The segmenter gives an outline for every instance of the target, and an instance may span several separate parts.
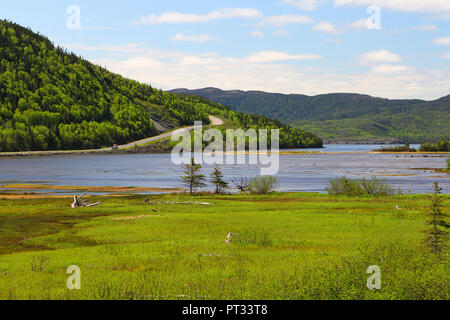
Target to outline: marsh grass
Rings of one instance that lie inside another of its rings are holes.
[[[0,299],[98,299],[102,300],[277,299],[449,299],[450,285],[448,252],[438,260],[421,243],[426,211],[429,206],[428,196],[412,195],[384,197],[355,197],[289,193],[263,196],[245,195],[201,195],[193,198],[185,194],[101,198],[103,206],[74,212],[67,205],[67,199],[0,201],[0,219],[3,226],[0,242],[0,251],[9,253],[0,255]],[[382,273],[382,289],[373,291],[366,289],[367,269],[371,265],[379,265]],[[69,265],[80,265],[82,289],[71,291],[66,288],[67,275],[66,270]],[[201,201],[210,202],[211,206],[156,204],[149,206],[143,203],[146,198],[160,202]],[[393,219],[392,214],[397,204],[408,212],[405,218]],[[240,235],[230,245],[224,243],[226,234],[231,231]],[[443,195],[443,211],[450,212],[450,197]],[[115,217],[144,216],[149,218],[129,220],[114,220]],[[33,228],[28,227],[32,222],[44,220],[53,227],[40,222]],[[7,239],[22,239],[9,246]],[[153,207],[160,212],[156,218],[152,212]],[[29,236],[24,244],[25,233]]]
[[[325,187],[327,192],[332,195],[362,196],[368,195],[385,196],[391,196],[396,193],[395,189],[386,183],[386,179],[380,179],[373,177],[370,179],[365,178],[359,179],[350,179],[346,177],[342,177],[340,178],[330,179],[329,186]],[[397,193],[401,193],[400,189]]]
[[[265,230],[243,230],[235,235],[233,238],[232,244],[235,244],[243,246],[247,246],[252,245],[262,247],[269,247],[273,245],[273,241],[271,238],[269,231]]]
[[[30,267],[31,265],[31,271],[36,272],[43,272],[48,267],[49,261],[49,257],[44,254],[40,254],[36,256],[33,256],[31,259]]]
[[[374,151],[381,152],[417,152],[417,150],[413,148],[410,147],[409,144],[404,144],[406,145],[401,146],[383,147],[380,149]]]

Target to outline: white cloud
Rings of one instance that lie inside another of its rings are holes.
[[[250,62],[272,62],[276,61],[297,60],[307,60],[320,59],[321,57],[320,55],[312,54],[291,54],[283,52],[271,51],[262,51],[256,52],[251,54],[245,58],[245,61]]]
[[[450,53],[446,53],[442,55],[442,58],[446,59],[450,59]]]
[[[411,70],[408,66],[398,65],[390,65],[384,64],[386,65],[382,65],[373,67],[371,71],[375,73],[386,74],[395,74],[400,73]]]
[[[363,63],[373,63],[375,62],[392,63],[401,61],[401,57],[398,55],[390,52],[386,50],[376,50],[378,51],[373,51],[367,52],[360,57],[360,58]]]
[[[259,30],[255,30],[251,32],[250,35],[251,37],[258,38],[262,38],[264,37],[264,33]]]
[[[313,22],[313,19],[311,17],[304,15],[295,15],[287,14],[285,15],[281,15],[273,16],[263,19],[259,24],[260,27],[264,26],[281,27],[290,24],[308,24]]]
[[[190,23],[199,23],[211,21],[215,20],[219,20],[237,18],[257,18],[262,16],[261,12],[257,10],[249,8],[225,8],[223,9],[215,10],[205,14],[190,14],[175,12],[167,12],[160,15],[152,14],[146,17],[142,17],[137,21],[133,22],[133,24],[160,24],[169,23],[173,24]]]
[[[177,42],[187,42],[200,43],[204,43],[210,41],[214,41],[218,40],[218,38],[214,36],[208,34],[192,35],[185,35],[181,33],[178,33],[178,34],[172,37],[171,40]]]
[[[443,37],[435,39],[432,42],[432,44],[442,46],[446,46],[450,45],[450,37]]]
[[[342,26],[334,27],[335,29],[334,33],[342,33],[346,31],[351,31],[356,29],[363,30],[361,29],[370,30],[369,26],[368,25],[368,19],[366,18],[362,18],[357,20],[350,23],[346,23],[346,24]],[[333,30],[331,26],[327,27],[331,30]],[[326,28],[326,26],[323,27]]]
[[[306,11],[313,11],[320,5],[328,2],[328,0],[283,0],[280,4],[290,5]]]
[[[278,29],[274,31],[273,30],[272,34],[277,37],[285,37],[289,35],[289,31],[282,29]]]
[[[339,32],[338,27],[329,22],[325,21],[324,22],[320,22],[316,24],[313,28],[313,30],[326,33],[335,34]]]
[[[415,26],[411,28],[412,30],[421,31],[438,31],[439,29],[440,28],[436,25],[430,24],[424,24],[426,25],[419,26]]]
[[[450,12],[446,12],[448,13],[443,13],[439,15],[439,18],[443,20],[450,20]]]
[[[107,45],[91,46],[80,44],[62,44],[61,46],[70,50],[85,51],[99,51],[119,53],[143,53],[143,50],[140,44],[136,43],[130,43],[123,45],[119,46],[115,45]]]
[[[140,56],[134,56],[136,57],[132,57],[124,62],[124,65],[129,68],[140,68],[138,67],[147,68],[158,68],[163,66],[163,64],[159,61],[155,59],[150,57]]]
[[[209,64],[213,64],[217,62],[216,58],[212,56],[196,56],[191,55],[183,57],[179,62],[179,65],[185,67],[196,66],[200,66]]]
[[[299,93],[311,95],[335,92],[355,92],[390,98],[411,98],[434,99],[448,94],[450,67],[433,70],[416,70],[410,67],[402,68],[395,65],[390,70],[386,67],[381,67],[384,63],[377,69],[354,71],[350,72],[347,67],[337,67],[332,69],[308,66],[304,67],[294,65],[287,63],[277,63],[277,61],[305,58],[300,55],[281,53],[254,53],[246,57],[227,57],[213,52],[201,53],[196,55],[175,51],[166,51],[145,48],[135,44],[130,44],[121,46],[102,46],[66,45],[67,48],[77,48],[77,54],[82,53],[86,56],[95,51],[104,51],[102,56],[107,57],[92,61],[126,77],[145,83],[149,83],[158,88],[169,89],[184,87],[191,89],[213,86],[225,89],[260,90],[272,92],[289,93]]]
[[[450,11],[450,1],[446,0],[334,0],[335,6],[351,5],[358,6],[365,6],[376,5],[384,9],[388,9],[400,11],[411,12],[435,12],[440,13],[444,11]]]
[[[364,18],[357,20],[353,22],[350,24],[350,28],[356,28],[354,29],[362,28],[367,29],[367,18]]]

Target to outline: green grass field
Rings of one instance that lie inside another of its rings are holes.
[[[149,196],[150,201],[165,202],[181,202],[186,201],[207,202],[211,205],[187,204],[144,203],[145,196],[107,197],[92,197],[92,201],[103,201],[101,207],[70,209],[71,199],[20,199],[0,200],[0,299],[144,299],[149,300],[172,299],[443,299],[450,299],[449,255],[436,258],[420,242],[424,237],[425,215],[430,205],[429,196],[411,195],[380,198],[351,198],[312,194],[276,194],[266,196],[190,196],[182,194]],[[68,290],[66,268],[74,264],[81,268],[81,290]],[[381,290],[369,290],[366,285],[369,275],[365,272],[371,264],[381,267]],[[450,212],[450,196],[443,196],[444,212]],[[229,231],[238,234],[230,244],[224,244]]]

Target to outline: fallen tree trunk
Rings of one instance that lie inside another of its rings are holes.
[[[102,204],[102,202],[98,202],[96,203],[88,204],[83,207],[91,207],[96,206]]]
[[[74,201],[71,206],[72,208],[73,209],[81,207],[91,207],[96,206],[102,204],[102,202],[100,202],[89,204],[85,201],[81,201],[82,198],[88,194],[86,193],[82,194],[84,195],[78,196],[74,195]]]

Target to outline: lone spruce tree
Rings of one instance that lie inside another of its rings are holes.
[[[448,236],[447,230],[449,226],[446,220],[448,216],[447,214],[443,213],[441,209],[442,205],[442,201],[440,195],[442,190],[439,186],[438,182],[434,182],[434,192],[433,194],[431,210],[429,214],[429,218],[426,223],[431,226],[430,230],[425,231],[427,235],[425,239],[425,243],[429,246],[432,252],[437,255],[440,255],[442,251],[446,248],[446,243]]]
[[[184,185],[186,185],[189,189],[191,196],[196,188],[200,188],[205,186],[207,185],[203,182],[205,181],[205,176],[199,173],[202,167],[200,164],[196,164],[194,158],[191,158],[191,164],[186,164],[185,167],[185,176],[182,177],[182,181]]]
[[[227,188],[229,184],[223,180],[223,174],[219,167],[215,167],[214,171],[211,174],[211,183],[215,185],[216,187],[216,194],[218,194],[224,191],[222,190]]]

